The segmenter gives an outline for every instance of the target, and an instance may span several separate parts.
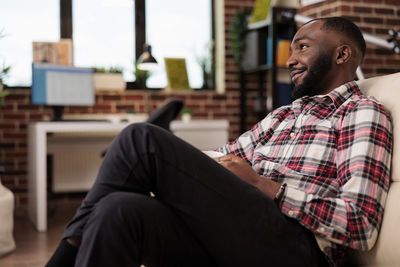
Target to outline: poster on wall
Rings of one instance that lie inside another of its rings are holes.
[[[32,47],[33,63],[50,63],[66,65],[73,65],[72,44],[72,39],[62,39],[58,42],[32,42]]]
[[[270,8],[271,0],[256,0],[251,15],[250,22],[253,23],[259,22],[262,21],[267,20]]]
[[[185,58],[164,58],[168,84],[166,89],[169,90],[189,90],[190,88],[189,82],[186,65],[186,61]]]

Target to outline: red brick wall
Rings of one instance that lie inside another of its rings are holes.
[[[230,133],[231,139],[238,135],[239,121],[239,95],[234,89],[226,94],[221,95],[211,92],[199,92],[170,94],[163,92],[137,91],[126,91],[121,94],[111,92],[97,93],[95,106],[89,108],[77,107],[65,108],[65,113],[69,114],[80,113],[86,114],[95,113],[102,113],[106,114],[117,113],[125,113],[133,110],[136,112],[149,112],[154,110],[164,102],[167,98],[174,97],[178,97],[184,100],[186,106],[191,107],[194,111],[194,119],[228,119],[230,122]],[[48,107],[31,105],[30,100],[30,90],[24,89],[10,89],[11,94],[7,96],[4,106],[0,108],[0,166],[5,167],[5,174],[2,178],[3,184],[12,190],[16,196],[16,207],[24,209],[26,205],[27,187],[27,125],[32,122],[46,120],[52,116],[52,109]]]

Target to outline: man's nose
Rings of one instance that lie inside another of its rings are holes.
[[[294,53],[292,53],[289,58],[286,62],[286,67],[289,68],[290,68],[297,64],[297,61],[295,56]]]

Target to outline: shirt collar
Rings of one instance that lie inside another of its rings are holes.
[[[362,94],[356,82],[355,81],[351,81],[344,84],[333,90],[326,95],[327,96],[331,99],[337,109],[340,106],[348,99],[353,95],[360,95]]]
[[[300,103],[309,99],[319,103],[323,103],[330,102],[334,104],[337,109],[340,106],[348,99],[354,94],[360,95],[362,94],[356,82],[354,81],[350,81],[334,89],[327,94],[323,95],[317,95],[310,97],[306,96],[301,98],[297,104],[293,103],[297,106],[297,105],[301,105]]]

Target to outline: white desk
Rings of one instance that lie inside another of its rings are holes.
[[[193,120],[186,122],[176,120],[171,122],[170,127],[171,131],[177,136],[191,144],[200,150],[212,150],[223,145],[228,141],[229,135],[229,120]]]
[[[29,125],[28,130],[28,211],[29,217],[37,229],[38,231],[45,232],[47,228],[47,162],[46,162],[48,138],[48,133],[86,133],[94,135],[95,134],[104,133],[108,135],[116,135],[125,127],[130,123],[117,123],[117,124],[106,122],[37,122]]]
[[[115,136],[130,123],[86,122],[37,122],[29,125],[28,132],[28,210],[29,216],[38,231],[44,232],[47,231],[47,165],[46,158],[48,152],[54,152],[53,149],[64,151],[63,155],[72,152],[87,151],[87,145],[93,145],[90,140],[100,136]],[[201,150],[206,150],[213,149],[224,144],[228,141],[228,132],[229,124],[227,120],[211,120],[198,121],[194,120],[187,123],[180,121],[173,121],[170,126],[172,132]],[[75,170],[67,167],[62,176],[67,180],[74,176],[74,178],[80,179]],[[83,163],[82,169],[86,167],[97,170],[98,166],[87,166]],[[102,142],[100,142],[101,146],[96,148],[100,151],[106,148]],[[86,173],[84,176],[89,176],[94,179],[96,175]],[[77,182],[72,182],[73,187],[80,184]],[[74,190],[74,188],[66,186],[69,189]],[[53,134],[50,138],[49,134]]]

